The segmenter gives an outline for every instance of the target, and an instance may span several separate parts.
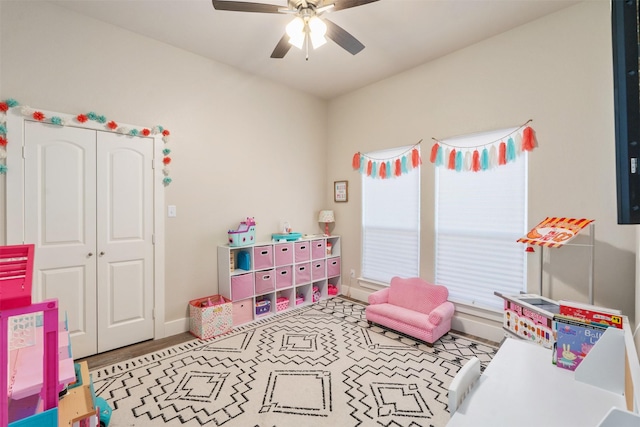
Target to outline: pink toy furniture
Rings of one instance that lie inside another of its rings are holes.
[[[34,244],[27,244],[25,245],[0,246],[0,310],[29,306],[31,303],[31,294],[34,254]]]
[[[423,341],[431,345],[451,329],[451,320],[454,313],[454,305],[448,301],[448,289],[444,286],[431,284],[419,278],[407,278],[393,277],[389,287],[370,294],[368,299],[369,305],[365,309],[366,318],[369,323],[375,323],[403,333]]]

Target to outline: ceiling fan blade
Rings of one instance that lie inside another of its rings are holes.
[[[355,55],[365,48],[365,46],[353,36],[345,30],[336,24],[326,19],[323,19],[327,26],[327,31],[326,36],[353,55]]]
[[[281,6],[268,4],[248,2],[236,1],[212,0],[212,2],[214,9],[219,10],[246,12],[271,13],[280,13]]]
[[[273,51],[270,57],[276,59],[280,59],[284,57],[292,46],[289,42],[289,36],[285,33],[276,46]]]
[[[380,0],[336,0],[334,4],[334,8],[331,10],[336,11],[346,9],[363,5],[379,1]]]

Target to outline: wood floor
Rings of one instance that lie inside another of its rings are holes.
[[[186,332],[157,340],[150,340],[136,344],[80,359],[77,361],[87,361],[89,369],[92,370],[120,362],[149,353],[186,342],[195,338],[191,333]]]

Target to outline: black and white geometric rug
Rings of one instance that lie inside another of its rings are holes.
[[[466,359],[477,356],[485,367],[495,353],[496,348],[448,333],[432,347],[376,326],[369,327],[364,316],[364,306],[338,297],[315,304],[285,312],[236,329],[223,336],[208,341],[196,340],[91,372],[96,393],[106,399],[114,409],[109,427],[174,426],[276,427],[354,426],[441,427],[448,422],[447,387]]]

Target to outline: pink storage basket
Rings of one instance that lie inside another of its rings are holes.
[[[287,309],[289,304],[289,299],[285,297],[278,297],[276,301],[276,311],[282,311]]]
[[[280,267],[276,268],[276,288],[279,289],[290,287],[293,285],[293,281],[292,266],[286,266],[284,267]]]
[[[310,260],[310,254],[311,256],[310,247],[310,242],[306,241],[301,242],[296,242],[294,245],[295,258],[295,262],[301,262]]]
[[[320,259],[325,257],[326,253],[326,251],[325,240],[315,240],[311,242],[311,249],[312,259]]]
[[[333,277],[340,276],[341,273],[340,258],[338,257],[334,258],[327,259],[327,277]]]
[[[231,277],[231,296],[233,301],[241,300],[253,296],[254,278],[254,273],[247,273],[245,274],[237,275]]]
[[[293,243],[283,243],[274,245],[274,250],[275,266],[283,266],[288,264],[292,264],[294,260],[294,247]]]
[[[324,259],[320,260],[318,260],[312,261],[311,268],[311,276],[313,281],[324,279],[326,276],[325,267],[326,269],[326,263]]]
[[[31,306],[31,300],[33,268],[35,246],[32,244],[24,245],[0,246],[0,310]]]
[[[267,246],[257,246],[253,248],[254,262],[254,269],[265,269],[270,268],[274,266],[274,261],[272,249],[271,245]]]
[[[298,285],[311,282],[311,263],[303,263],[295,265],[295,284]]]
[[[262,294],[270,292],[274,290],[275,286],[275,270],[271,269],[272,270],[267,270],[255,272],[255,286],[256,294]]]

